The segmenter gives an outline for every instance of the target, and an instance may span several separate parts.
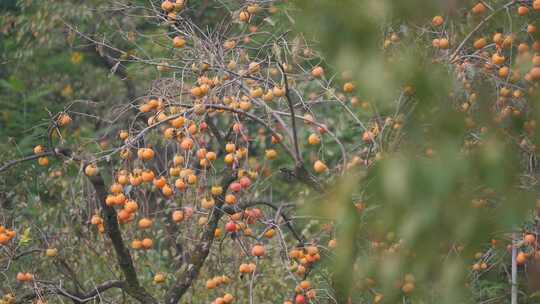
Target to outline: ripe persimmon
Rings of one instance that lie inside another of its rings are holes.
[[[152,226],[153,222],[151,219],[147,218],[141,218],[138,223],[138,227],[141,229],[148,229]]]
[[[311,145],[319,145],[321,141],[320,137],[317,134],[313,133],[308,137],[308,143]]]
[[[36,154],[40,154],[45,152],[45,148],[41,145],[38,145],[33,148],[33,153]]]
[[[39,157],[38,160],[38,164],[41,166],[48,166],[49,162],[49,159],[46,157]]]
[[[521,265],[525,264],[528,258],[528,256],[525,252],[521,252],[521,251],[517,254],[516,258],[516,261],[518,265]]]
[[[153,240],[149,238],[144,238],[141,242],[143,248],[148,250],[148,249],[152,248],[153,244]]]
[[[436,27],[441,26],[444,22],[444,18],[441,16],[436,16],[434,17],[433,17],[432,21],[432,25]]]
[[[173,47],[176,48],[183,48],[185,46],[186,42],[184,38],[180,36],[177,36],[173,38]]]
[[[57,120],[57,124],[61,127],[65,126],[71,123],[72,121],[71,117],[66,113],[62,113],[58,116]]]
[[[472,13],[476,15],[480,15],[485,13],[486,9],[485,5],[483,3],[479,2],[472,8]]]
[[[322,161],[318,160],[314,162],[313,168],[316,173],[322,173],[327,171],[328,169],[328,168]]]
[[[531,234],[526,234],[523,240],[525,244],[529,245],[533,245],[535,243],[536,239],[535,235]]]
[[[314,78],[319,78],[323,76],[324,74],[324,69],[322,67],[318,66],[317,66],[312,69],[311,74]]]
[[[251,254],[256,257],[261,257],[265,255],[265,247],[261,245],[254,245],[251,250]]]
[[[166,0],[162,2],[161,7],[164,11],[168,12],[173,10],[174,9],[174,5],[171,1],[167,0]]]

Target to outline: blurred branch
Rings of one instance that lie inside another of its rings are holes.
[[[52,151],[48,151],[43,153],[31,155],[24,157],[23,158],[9,161],[0,166],[0,172],[1,174],[4,170],[5,171],[11,167],[19,164],[24,162],[34,160],[43,157],[52,156],[56,153]]]

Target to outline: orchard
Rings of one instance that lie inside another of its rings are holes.
[[[540,50],[540,0],[433,1],[215,0],[63,1],[8,1],[1,7],[0,46],[2,50],[0,78],[1,131],[0,180],[0,303],[163,303],[284,303],[538,303],[540,299],[540,197],[536,123],[539,112]]]

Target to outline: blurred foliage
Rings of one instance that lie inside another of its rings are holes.
[[[383,302],[394,303],[405,294],[402,287],[407,283],[406,274],[412,274],[417,288],[408,299],[409,303],[450,303],[479,302],[508,303],[510,286],[507,282],[510,265],[508,248],[512,231],[538,232],[536,226],[524,225],[535,206],[538,173],[530,161],[536,162],[535,152],[524,152],[524,142],[516,144],[521,138],[537,143],[537,136],[527,132],[522,123],[537,118],[538,95],[533,91],[528,101],[532,107],[523,118],[517,117],[503,123],[494,119],[493,101],[499,98],[498,91],[505,84],[478,76],[469,82],[460,82],[459,65],[447,63],[448,53],[432,49],[431,39],[449,35],[450,45],[458,45],[483,17],[470,17],[470,8],[479,2],[463,1],[457,7],[453,1],[299,1],[300,18],[299,27],[317,38],[330,65],[337,71],[352,71],[361,95],[383,118],[401,101],[402,87],[414,88],[414,110],[407,118],[398,145],[388,145],[397,148],[384,151],[373,168],[342,180],[346,186],[324,200],[323,207],[315,212],[311,205],[305,208],[306,214],[328,215],[342,226],[337,241],[347,244],[338,254],[336,268],[341,271],[343,294],[353,295],[353,303],[362,303],[367,299],[378,301],[377,295],[384,295]],[[500,31],[513,35],[518,42],[530,43],[536,39],[521,30],[538,17],[537,13],[527,19],[516,15],[516,6],[487,23],[474,37],[489,37]],[[442,33],[425,26],[437,14],[449,19]],[[473,94],[480,99],[469,112],[460,109],[462,98],[468,99]],[[489,265],[488,271],[480,273],[471,269],[472,264],[484,262]],[[491,7],[498,8],[509,1],[487,1]],[[520,295],[520,304],[530,302]],[[472,89],[463,89],[463,84],[472,85]],[[351,210],[352,203],[356,203],[357,211]],[[354,274],[349,273],[352,264],[355,270]]]

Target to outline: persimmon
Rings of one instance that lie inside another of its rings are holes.
[[[171,197],[174,193],[173,189],[168,185],[166,185],[168,184],[164,185],[161,189],[162,194],[166,197]]]
[[[299,283],[300,288],[306,290],[311,288],[311,285],[309,281],[305,280]]]
[[[201,207],[204,209],[210,209],[214,207],[215,205],[215,200],[212,198],[206,199],[208,198],[203,198],[201,201]]]
[[[355,90],[355,86],[352,82],[348,82],[346,83],[345,83],[343,87],[343,91],[346,93],[351,93]]]
[[[501,65],[505,62],[506,58],[503,56],[497,53],[496,53],[492,55],[492,63],[495,65]]]
[[[136,212],[138,209],[138,204],[133,200],[129,200],[125,203],[124,208],[127,212],[132,213]]]
[[[440,38],[438,44],[438,48],[443,49],[448,49],[449,47],[449,42],[447,38]]]
[[[152,227],[153,221],[151,219],[147,218],[141,218],[138,223],[138,227],[141,229],[148,229]]]
[[[312,69],[311,74],[314,78],[319,78],[323,76],[324,74],[324,69],[322,67],[318,66],[317,66]]]
[[[223,297],[223,301],[226,303],[232,303],[234,300],[234,296],[228,293],[226,293]]]
[[[245,189],[250,187],[251,183],[252,183],[249,177],[246,176],[242,176],[239,180],[239,184],[240,182],[241,187]]]
[[[250,90],[250,96],[253,98],[259,98],[263,96],[264,92],[260,87],[258,87]]]
[[[186,188],[187,187],[186,184],[183,179],[176,179],[175,182],[175,188],[181,191],[184,191]]]
[[[517,254],[516,258],[516,261],[518,265],[521,265],[525,264],[528,258],[528,256],[525,252],[521,252],[521,251]]]
[[[246,9],[248,13],[252,14],[256,14],[259,10],[259,7],[257,3],[252,3],[254,4],[248,5]]]
[[[66,113],[62,113],[58,116],[57,120],[57,124],[61,127],[65,126],[71,123],[72,122],[72,118]]]
[[[250,17],[250,13],[246,11],[241,11],[238,16],[238,17],[240,21],[245,23],[249,22]]]
[[[509,74],[510,71],[508,67],[504,66],[505,67],[501,67],[498,72],[499,77],[504,78],[506,78]]]
[[[5,233],[0,233],[0,245],[6,245],[10,240],[9,236]]]
[[[251,271],[250,266],[247,264],[242,263],[239,267],[239,272],[242,273],[250,273]]]
[[[187,137],[183,139],[182,140],[180,144],[180,148],[185,151],[190,150],[193,148],[194,143],[192,139]]]
[[[58,253],[58,250],[55,248],[47,248],[45,252],[45,255],[48,257],[56,257]]]
[[[313,145],[319,145],[321,141],[320,137],[317,134],[313,133],[308,137],[308,144]]]
[[[163,10],[168,12],[173,10],[174,9],[174,5],[171,1],[167,0],[166,0],[162,2],[161,7]]]
[[[103,223],[103,219],[99,216],[97,215],[93,215],[90,222],[93,225],[98,225]]]
[[[536,81],[540,81],[540,67],[533,67],[529,72],[529,73],[531,80]]]
[[[143,248],[148,250],[148,249],[152,248],[153,244],[153,240],[149,238],[144,238],[141,242],[141,244]]]
[[[154,275],[153,282],[156,284],[160,284],[165,282],[166,278],[165,274],[161,273],[158,273]]]
[[[120,223],[126,223],[129,219],[131,215],[131,213],[124,209],[121,209],[117,214],[118,219]]]
[[[131,243],[131,248],[137,250],[138,250],[143,248],[142,241],[137,239],[134,239]]]
[[[535,54],[532,59],[532,64],[535,66],[540,66],[540,55],[536,54]]]
[[[250,62],[248,66],[248,71],[250,74],[254,74],[259,72],[260,70],[260,64],[256,62]]]
[[[540,12],[540,0],[534,0],[533,3],[533,9],[538,12]]]
[[[140,175],[135,175],[131,174],[129,177],[129,183],[133,186],[137,186],[141,184],[144,181],[142,176]],[[153,180],[153,177],[152,178]]]
[[[177,223],[179,223],[183,221],[184,217],[184,212],[181,210],[175,210],[174,212],[173,210],[172,217],[171,215],[173,221]]]
[[[256,257],[261,257],[265,255],[265,250],[264,246],[260,245],[254,245],[251,250],[251,254]]]
[[[322,161],[318,160],[314,162],[313,168],[316,173],[322,173],[327,171],[328,169],[328,168]]]
[[[272,93],[274,96],[280,98],[278,97],[283,97],[285,94],[285,89],[280,87],[277,87],[277,86],[272,89]]]
[[[273,100],[274,96],[274,94],[272,90],[268,90],[262,97],[262,99],[266,102],[271,102]]]
[[[308,246],[307,248],[306,246],[306,251],[308,255],[314,255],[318,253],[319,251],[317,247],[318,246]]]
[[[411,282],[406,282],[401,288],[402,292],[406,294],[409,294],[413,292],[415,288],[415,284]]]
[[[117,180],[118,184],[122,185],[123,186],[127,185],[129,182],[129,178],[127,174],[122,173],[117,176]]]
[[[16,277],[17,281],[24,282],[26,279],[25,273],[20,272],[18,273],[17,273]]]
[[[38,159],[38,163],[39,165],[44,167],[49,165],[49,161],[48,157],[39,157]]]
[[[529,45],[525,43],[520,43],[518,46],[518,52],[521,54],[525,53],[529,51]]]
[[[235,195],[231,194],[227,194],[225,197],[225,203],[229,205],[233,205],[236,203],[236,199],[237,200]]]
[[[266,150],[265,151],[265,158],[269,160],[272,160],[276,158],[278,153],[277,152],[275,149],[268,149]]]
[[[193,185],[197,183],[198,180],[197,175],[193,174],[189,174],[187,177],[187,182],[189,185]]]
[[[265,237],[268,238],[272,238],[275,234],[275,230],[272,228],[271,228],[267,230],[266,231],[264,234]]]
[[[158,178],[154,178],[153,183],[155,187],[160,189],[164,187],[166,184],[166,180],[164,176],[162,176]]]
[[[476,15],[480,15],[485,13],[486,12],[486,8],[484,4],[480,2],[479,1],[472,9],[472,13]]]
[[[484,38],[478,38],[478,39],[474,41],[473,46],[476,50],[484,48],[487,44],[487,40]]]
[[[214,196],[218,196],[222,194],[223,192],[223,188],[220,186],[212,186],[211,189],[211,194]]]
[[[329,239],[328,246],[331,249],[335,249],[337,246],[337,240],[335,239],[331,239],[330,241]]]
[[[242,187],[242,185],[238,182],[234,182],[230,184],[229,189],[234,192],[238,192],[241,191]]]
[[[123,191],[123,186],[121,184],[117,183],[113,183],[110,187],[110,189],[111,193],[116,194],[122,193]]]
[[[227,232],[232,233],[237,231],[237,227],[236,223],[232,222],[234,221],[230,221],[225,224],[225,229]]]
[[[432,25],[436,27],[441,26],[443,23],[444,25],[444,18],[441,16],[437,16],[433,17],[432,21]]]
[[[182,48],[186,45],[186,41],[183,37],[179,36],[177,36],[173,38],[173,47],[176,48]]]
[[[41,145],[38,145],[33,148],[33,153],[37,155],[37,154],[41,154],[45,152],[45,148]]]
[[[531,234],[526,234],[523,240],[525,244],[529,245],[533,245],[535,243],[536,239],[535,235]]]
[[[217,287],[217,284],[215,280],[213,279],[209,279],[211,280],[207,280],[206,284],[206,288],[209,289],[213,289]]]
[[[296,295],[295,300],[295,304],[305,304],[306,302],[305,296],[300,294],[298,295]]]
[[[526,16],[529,12],[529,8],[527,6],[521,5],[520,7],[519,5],[517,12],[518,10],[518,15],[521,16]]]

